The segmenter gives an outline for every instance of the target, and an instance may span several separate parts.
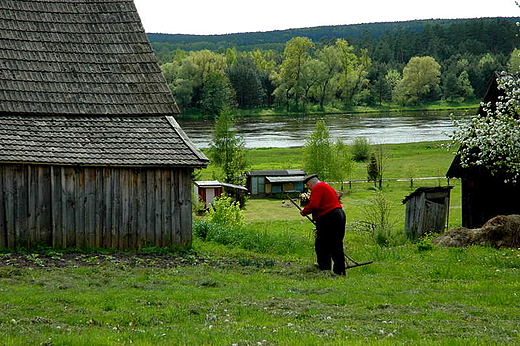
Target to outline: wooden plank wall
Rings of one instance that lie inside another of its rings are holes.
[[[150,247],[189,246],[191,242],[191,169],[151,168],[72,167],[64,166],[0,165],[0,243],[0,247],[14,249],[18,247],[31,248],[38,245],[45,245],[57,248],[110,248],[122,250]]]
[[[450,195],[449,190],[448,191],[437,193],[422,193],[411,198],[406,205],[405,231],[408,236],[415,238],[429,232],[441,232],[444,230],[448,214]]]

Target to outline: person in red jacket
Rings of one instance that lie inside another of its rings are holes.
[[[313,174],[304,178],[303,182],[311,192],[309,201],[300,214],[304,216],[311,214],[316,227],[315,251],[317,258],[318,268],[321,270],[331,270],[331,259],[334,263],[332,270],[336,275],[345,275],[345,257],[343,249],[343,240],[345,233],[346,216],[335,190],[329,184],[319,181],[317,174]]]

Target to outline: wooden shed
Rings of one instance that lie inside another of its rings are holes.
[[[131,249],[154,246],[189,246],[192,240],[191,177],[194,168],[207,166],[208,160],[192,143],[172,116],[179,112],[148,41],[132,0],[2,0],[0,4],[0,67],[0,248],[32,247],[40,245],[62,248],[100,248]]]
[[[304,187],[303,180],[306,174],[304,170],[298,169],[290,169],[286,170],[259,170],[246,172],[246,186],[249,190],[252,196],[269,196],[289,192],[304,192]]]
[[[405,233],[411,238],[416,238],[426,233],[431,232],[439,233],[444,231],[447,221],[449,213],[450,197],[450,192],[453,187],[449,186],[444,187],[441,186],[437,187],[421,187],[417,189],[403,200],[403,204],[406,204]]]
[[[487,169],[481,166],[462,167],[461,162],[460,155],[457,154],[451,164],[446,174],[447,178],[460,178],[462,198],[461,204],[462,210],[462,226],[469,228],[480,228],[489,220],[498,215],[520,214],[520,204],[517,197],[520,196],[520,184],[507,181],[506,177],[499,173],[493,174]],[[505,96],[504,91],[498,87],[500,78],[510,78],[510,76],[495,73],[489,84],[488,89],[483,101],[485,103],[491,103],[492,107],[498,101],[500,96]],[[478,111],[478,116],[487,116],[481,105]]]
[[[248,193],[248,189],[246,187],[238,185],[225,183],[215,180],[211,181],[194,181],[195,190],[195,194],[199,196],[200,200],[204,203],[204,207],[207,209],[212,204],[213,204],[216,197],[220,197],[224,192],[242,205],[245,197]]]

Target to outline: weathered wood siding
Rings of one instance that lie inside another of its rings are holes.
[[[66,166],[23,165],[0,165],[0,191],[2,195],[0,202],[0,247],[14,249],[21,246],[29,248],[39,245],[47,245],[56,248],[110,248],[123,250],[147,247],[187,246],[191,244],[191,169],[153,168],[76,167]]]
[[[448,214],[450,198],[450,191],[448,188],[446,191],[424,192],[415,195],[408,200],[406,204],[405,233],[410,237],[415,238],[429,232],[442,232],[445,227]]]

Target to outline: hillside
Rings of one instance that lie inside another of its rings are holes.
[[[187,50],[193,50],[227,48],[235,47],[240,51],[247,51],[255,49],[271,49],[282,50],[286,41],[297,36],[305,36],[316,42],[334,38],[345,38],[357,40],[368,36],[372,39],[377,39],[386,34],[394,34],[401,31],[409,33],[420,33],[427,27],[438,26],[445,27],[455,24],[467,25],[482,22],[493,22],[505,20],[513,24],[520,20],[520,17],[509,17],[507,18],[461,19],[438,19],[372,23],[313,27],[261,32],[238,33],[217,35],[196,35],[174,34],[148,33],[149,39],[155,49],[168,48],[168,50],[182,49]]]

